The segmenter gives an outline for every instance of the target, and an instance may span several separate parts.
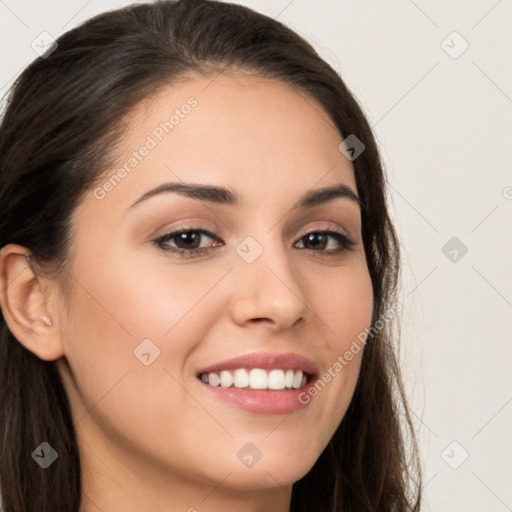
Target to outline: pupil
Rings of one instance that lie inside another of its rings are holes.
[[[200,238],[199,234],[195,232],[190,232],[186,233],[182,233],[178,235],[177,243],[178,247],[188,249],[192,248],[193,249],[198,247],[200,243],[198,243]],[[191,248],[190,244],[190,241],[195,242]],[[180,243],[184,243],[185,247],[180,247]],[[192,240],[187,240],[187,238],[189,238]]]
[[[307,236],[307,238],[309,242],[313,242],[313,247],[317,246],[319,241],[318,238],[320,237],[324,237],[323,244],[321,240],[319,244],[320,246],[321,244],[322,248],[325,248],[325,235],[320,233],[312,233]]]

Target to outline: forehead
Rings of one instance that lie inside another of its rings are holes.
[[[293,202],[309,188],[345,183],[356,193],[355,179],[351,164],[338,149],[342,139],[329,116],[319,103],[305,93],[283,82],[230,72],[207,77],[194,75],[162,89],[155,95],[142,102],[125,120],[127,129],[118,146],[115,165],[104,174],[105,182],[115,177],[101,208],[115,205],[127,207],[145,191],[161,183],[176,182],[208,183],[214,185],[226,185],[238,191],[241,198],[257,202],[272,196],[281,198],[285,191]]]

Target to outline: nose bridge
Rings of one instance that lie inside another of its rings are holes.
[[[235,297],[232,311],[236,321],[242,323],[252,319],[266,319],[282,326],[293,325],[304,313],[306,299],[303,294],[299,277],[293,268],[289,250],[285,247],[277,229],[266,232],[260,225],[260,229],[245,237],[236,247],[235,269],[234,276],[236,280]]]

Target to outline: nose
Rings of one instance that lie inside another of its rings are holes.
[[[250,263],[236,253],[235,271],[232,276],[236,283],[234,287],[235,291],[231,305],[231,315],[234,322],[241,326],[245,326],[258,323],[267,324],[275,331],[286,329],[293,326],[303,319],[307,309],[306,296],[301,288],[300,278],[290,259],[290,255],[284,247],[274,242],[271,248],[269,243],[263,248],[263,252]]]

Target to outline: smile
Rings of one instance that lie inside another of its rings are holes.
[[[217,387],[228,388],[232,387],[239,388],[247,388],[255,390],[263,390],[267,389],[272,390],[300,389],[307,385],[308,379],[307,374],[301,370],[285,369],[271,369],[253,368],[249,370],[242,368],[231,370],[222,370],[217,372],[203,373],[200,376],[201,381],[212,386]]]

